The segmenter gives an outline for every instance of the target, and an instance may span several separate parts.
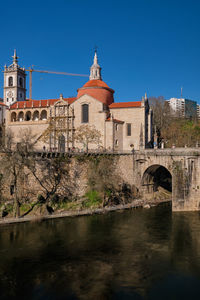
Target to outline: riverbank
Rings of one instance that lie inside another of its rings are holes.
[[[45,220],[58,218],[71,217],[84,216],[98,214],[102,214],[111,212],[116,211],[131,209],[142,208],[142,207],[147,209],[158,205],[162,203],[167,203],[172,201],[166,200],[162,200],[154,202],[152,202],[144,200],[137,199],[127,204],[122,204],[114,206],[101,208],[76,210],[66,211],[62,211],[62,212],[43,215],[37,216],[28,216],[16,218],[5,217],[0,219],[0,225],[28,222],[39,222]]]

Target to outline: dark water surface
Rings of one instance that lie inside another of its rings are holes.
[[[200,216],[199,212],[191,213],[171,213],[171,207],[158,207],[147,210],[142,209],[111,213],[106,215],[48,220],[40,223],[28,223],[11,225],[0,227],[0,299],[118,299],[200,299]]]

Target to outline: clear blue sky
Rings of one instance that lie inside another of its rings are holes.
[[[200,102],[200,0],[131,0],[116,1],[104,0],[99,1],[81,0],[41,0],[11,1],[1,1],[0,8],[1,13],[0,20],[0,66],[2,71],[4,64],[11,64],[11,57],[15,47],[19,58],[19,64],[27,68],[32,65],[37,69],[61,71],[88,74],[94,54],[94,46],[98,45],[98,55],[104,81],[115,90],[115,101],[137,101],[147,92],[148,96],[163,96],[167,99],[171,97],[180,97],[180,90],[183,85],[183,96]],[[88,80],[80,77],[69,77],[56,75],[33,73],[33,99],[57,98],[61,92],[66,97],[76,95],[76,90]],[[0,76],[1,97],[3,94],[3,72]]]

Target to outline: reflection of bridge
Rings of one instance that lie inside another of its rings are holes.
[[[133,179],[134,183],[143,193],[143,195],[153,193],[159,186],[169,191],[172,191],[172,207],[173,211],[186,210],[200,210],[200,149],[196,148],[177,148],[175,149],[160,149],[156,150],[152,149],[147,150],[137,151],[133,154]]]

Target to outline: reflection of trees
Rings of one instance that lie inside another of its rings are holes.
[[[171,221],[171,213],[165,209],[138,210],[97,216],[51,220],[39,223],[19,224],[1,228],[0,233],[0,298],[16,299],[16,294],[20,299],[32,299],[33,295],[39,299],[62,299],[107,299],[112,299],[113,293],[117,295],[123,293],[128,295],[143,294],[155,283],[169,272],[187,267],[189,271],[199,273],[198,253],[199,245],[198,239],[199,231],[197,213],[188,218],[184,215],[174,215]],[[196,232],[192,229],[195,223]],[[185,258],[189,262],[185,266]]]

